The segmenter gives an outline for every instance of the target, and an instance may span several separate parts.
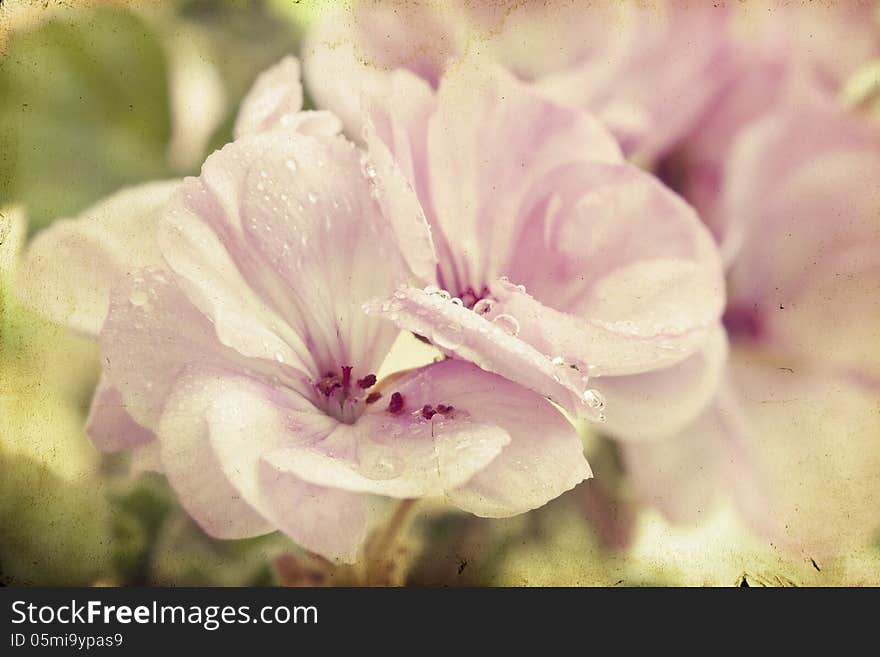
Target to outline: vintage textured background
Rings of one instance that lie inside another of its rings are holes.
[[[0,212],[26,212],[31,236],[57,218],[73,216],[100,198],[127,184],[196,173],[206,154],[229,139],[238,102],[258,72],[287,53],[296,53],[307,24],[324,10],[320,2],[182,0],[170,2],[5,2],[0,12]],[[128,476],[124,457],[99,455],[82,429],[98,371],[96,347],[16,305],[8,289],[15,263],[4,257],[0,291],[0,582],[16,585],[99,584],[264,584],[284,580],[283,555],[297,550],[279,534],[247,541],[215,541],[202,534],[180,509],[160,475]],[[511,520],[488,521],[426,507],[416,520],[410,549],[415,563],[408,581],[413,584],[548,585],[742,585],[788,585],[880,584],[880,541],[829,563],[785,555],[747,533],[731,511],[723,509],[697,527],[671,528],[656,512],[637,508],[619,474],[618,454],[598,436],[588,435],[596,478],[538,511]]]

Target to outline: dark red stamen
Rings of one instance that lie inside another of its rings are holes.
[[[394,392],[391,397],[387,410],[392,414],[398,414],[403,410],[405,402],[404,398],[402,394],[398,392]]]
[[[373,374],[369,374],[362,378],[357,380],[357,385],[362,389],[367,389],[375,385],[377,381],[377,377]]]
[[[366,404],[370,404],[374,403],[379,400],[382,396],[381,392],[376,391],[371,393],[366,397],[365,402]]]
[[[341,366],[342,376],[342,387],[346,390],[350,389],[352,366]]]
[[[422,417],[429,420],[437,413],[430,405],[427,404],[422,407],[421,413]]]
[[[454,407],[450,405],[440,404],[436,406],[436,411],[441,414],[450,412],[454,410]]]

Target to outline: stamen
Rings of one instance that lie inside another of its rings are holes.
[[[434,410],[429,404],[425,404],[421,410],[421,416],[427,420],[430,420],[433,416],[437,414],[438,411]]]
[[[367,396],[365,400],[365,404],[372,404],[379,400],[382,396],[382,392],[374,391]]]
[[[398,392],[394,392],[392,395],[387,409],[389,413],[394,414],[399,414],[403,410],[405,403],[404,398],[402,394]]]
[[[357,380],[357,385],[362,389],[367,389],[371,387],[376,384],[377,378],[375,374],[369,374],[362,378]]]

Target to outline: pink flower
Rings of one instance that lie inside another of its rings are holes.
[[[723,85],[728,49],[727,26],[730,12],[720,7],[672,1],[646,3],[602,1],[588,4],[575,2],[417,3],[359,2],[344,10],[326,13],[308,36],[304,51],[305,68],[310,90],[319,105],[336,111],[350,131],[357,135],[361,123],[360,92],[371,94],[382,89],[393,70],[409,70],[436,89],[443,72],[464,53],[479,53],[484,62],[493,60],[558,103],[592,112],[611,129],[627,156],[648,163],[677,143],[690,130]]]
[[[746,4],[740,11],[738,30],[732,31],[728,38],[730,54],[722,89],[695,124],[679,150],[665,166],[671,181],[695,207],[721,243],[726,259],[730,260],[741,236],[740,227],[725,220],[731,216],[719,207],[726,180],[725,167],[740,131],[787,103],[797,102],[804,92],[826,94],[830,98],[839,95],[847,79],[860,67],[880,55],[880,40],[875,6],[868,2],[837,2],[833,3],[779,3],[770,10],[759,11]]]
[[[627,465],[642,496],[677,521],[695,521],[723,496],[732,496],[753,526],[777,545],[814,557],[844,552],[854,542],[865,542],[880,525],[880,349],[880,224],[877,219],[880,206],[880,129],[820,96],[800,96],[742,132],[735,144],[723,181],[725,220],[742,225],[742,239],[729,273],[730,296],[724,319],[733,345],[727,380],[717,400],[697,422],[660,448],[649,445],[626,448]]]
[[[305,547],[335,560],[355,561],[378,496],[393,498],[443,497],[460,508],[481,516],[510,516],[542,505],[591,475],[577,433],[561,414],[537,394],[465,362],[449,360],[400,374],[395,380],[377,381],[375,376],[399,329],[364,314],[362,304],[407,282],[409,271],[387,216],[374,197],[372,179],[362,171],[362,156],[352,143],[337,135],[339,121],[325,113],[300,113],[295,61],[286,60],[262,76],[243,105],[237,126],[239,138],[208,158],[199,177],[184,180],[162,210],[154,238],[162,258],[141,268],[118,262],[100,335],[103,374],[89,420],[89,432],[103,449],[152,448],[185,509],[213,537],[238,538],[280,529]],[[50,244],[68,241],[88,248],[113,247],[114,226],[106,223],[91,243],[80,236],[94,229],[88,219],[49,230],[30,258],[45,257]]]
[[[711,237],[689,206],[650,175],[625,162],[614,140],[598,122],[586,114],[554,103],[502,72],[463,65],[445,75],[436,94],[422,80],[402,70],[394,74],[383,96],[369,103],[365,134],[378,196],[406,248],[403,254],[426,288],[403,288],[370,311],[425,337],[444,350],[537,391],[572,412],[605,422],[607,430],[620,437],[649,438],[670,433],[689,422],[713,396],[727,350],[719,319],[725,300],[720,258]],[[430,241],[419,228],[425,221],[432,227]]]

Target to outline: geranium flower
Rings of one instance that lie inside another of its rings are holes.
[[[464,64],[447,73],[435,94],[425,82],[403,70],[394,74],[381,97],[368,102],[365,135],[379,198],[407,247],[403,252],[425,288],[402,288],[383,303],[373,304],[369,310],[431,340],[438,347],[533,389],[576,414],[606,422],[606,430],[623,438],[651,438],[680,428],[698,414],[713,395],[727,350],[719,319],[725,298],[720,258],[711,237],[689,206],[650,175],[625,162],[612,136],[591,116],[556,104],[501,71]],[[417,226],[428,222],[432,239],[428,240]]]
[[[736,26],[727,36],[729,54],[720,92],[692,127],[678,148],[662,166],[665,176],[694,206],[718,239],[727,262],[733,258],[742,236],[738,225],[728,223],[729,213],[719,206],[727,178],[725,167],[740,131],[765,115],[798,100],[803,93],[820,93],[832,98],[840,96],[848,79],[860,68],[880,55],[880,26],[873,3],[840,2],[836,3],[779,3],[768,11],[755,11],[753,6],[743,5]]]
[[[877,412],[880,383],[880,238],[878,179],[880,175],[880,130],[860,116],[850,114],[820,94],[802,95],[745,129],[735,143],[723,183],[725,221],[738,224],[743,237],[729,272],[730,295],[724,320],[733,345],[727,380],[716,402],[693,425],[658,449],[651,445],[627,446],[625,453],[629,471],[642,498],[680,522],[702,518],[721,499],[731,496],[753,526],[777,545],[810,557],[842,553],[854,542],[865,542],[880,525],[880,419]]]
[[[447,68],[464,53],[478,53],[484,62],[493,60],[558,103],[593,112],[612,131],[628,157],[647,164],[676,144],[693,126],[724,83],[727,56],[729,12],[724,7],[673,2],[508,2],[478,3],[463,1],[448,3],[420,3],[358,2],[337,11],[325,12],[308,35],[302,52],[309,89],[319,105],[337,112],[351,133],[358,136],[362,118],[359,105],[360,91],[371,95],[384,87],[393,70],[409,70],[435,89]]]
[[[163,208],[154,240],[162,260],[112,276],[107,314],[100,331],[102,383],[93,403],[88,430],[106,450],[152,445],[183,506],[210,535],[234,539],[280,529],[302,545],[329,558],[354,562],[367,529],[374,495],[395,498],[443,496],[458,507],[482,516],[509,516],[541,505],[590,476],[577,433],[561,414],[537,394],[462,361],[443,361],[379,382],[375,375],[399,331],[391,324],[364,315],[362,304],[407,282],[409,271],[355,145],[336,134],[340,123],[327,113],[298,113],[301,96],[289,87],[297,65],[289,59],[262,76],[243,105],[237,126],[239,138],[208,158],[199,177],[184,179]],[[58,241],[113,250],[114,226],[102,223],[100,236],[89,219],[52,228],[33,247],[32,259],[44,258]]]

